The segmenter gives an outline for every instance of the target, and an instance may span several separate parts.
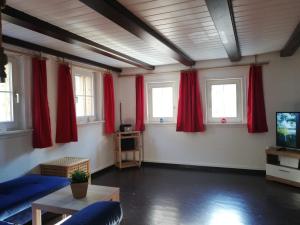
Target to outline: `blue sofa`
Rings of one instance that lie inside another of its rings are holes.
[[[60,225],[119,225],[122,219],[122,211],[119,202],[97,202],[83,209],[75,214],[69,219],[67,220],[63,223]],[[0,225],[11,225],[11,223],[5,222],[1,222],[0,220]]]
[[[7,220],[11,217],[15,215],[23,212],[30,208],[32,202],[52,192],[62,188],[70,184],[69,178],[61,177],[49,176],[33,175],[27,175],[0,184],[0,221]],[[25,216],[21,216],[23,221],[17,221],[20,223],[25,223],[32,219],[30,213],[28,219],[28,212]]]
[[[0,225],[13,225],[14,223],[21,224],[25,223],[31,220],[31,203],[36,200],[50,193],[71,184],[68,178],[51,176],[28,175],[13,180],[2,183],[0,183]],[[98,202],[87,207],[75,214],[69,219],[62,224],[64,225],[118,225],[122,219],[122,210],[119,202]],[[17,216],[17,220],[13,218]]]

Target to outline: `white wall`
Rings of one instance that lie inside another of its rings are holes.
[[[300,110],[300,93],[299,89],[300,79],[300,51],[292,57],[284,58],[280,58],[278,53],[265,54],[258,57],[258,61],[268,61],[271,63],[263,67],[263,72],[265,99],[269,132],[262,134],[248,134],[246,125],[208,125],[205,133],[188,133],[176,132],[176,125],[155,125],[147,124],[144,136],[144,160],[151,162],[176,163],[179,164],[196,165],[253,169],[265,169],[265,156],[264,151],[267,146],[275,145],[275,111],[289,111]],[[123,109],[123,116],[128,120],[134,121],[135,113],[135,88],[134,77],[119,77],[119,89],[122,94],[121,99],[125,103]],[[248,67],[229,67],[220,69],[200,69],[199,74],[202,96],[203,107],[205,111],[205,98],[203,77],[207,76],[224,76],[232,74],[241,74],[241,76],[247,75],[248,71]],[[179,72],[170,72],[185,68],[176,64],[171,66],[164,66],[156,68],[152,77],[179,76]],[[231,65],[228,60],[211,60],[197,63],[195,68],[201,68],[205,67]],[[127,69],[122,74],[136,74],[146,72],[139,69]],[[248,63],[254,61],[254,57],[245,57],[240,63]],[[169,73],[160,73],[161,71],[165,72],[170,71]]]
[[[89,158],[91,163],[91,168],[92,172],[102,169],[113,164],[113,142],[111,136],[105,136],[103,132],[104,122],[100,122],[94,124],[78,125],[78,137],[79,141],[77,143],[61,144],[54,144],[54,147],[43,149],[32,149],[32,137],[31,132],[26,132],[21,134],[5,136],[0,136],[0,182],[22,175],[37,167],[40,163],[66,156],[75,156]],[[55,58],[48,56],[47,67],[48,95],[49,105],[51,120],[53,142],[55,143],[57,91],[57,63]],[[26,99],[30,99],[30,85],[29,85],[31,78],[30,57],[22,57],[23,66],[21,69],[25,72],[20,75],[24,76],[27,84],[27,90],[24,94]],[[115,95],[118,96],[118,91],[117,76],[116,73],[114,77],[115,83]],[[118,110],[116,110],[116,118],[118,118]],[[28,118],[29,122],[30,125],[30,118]]]
[[[205,133],[189,134],[175,131],[175,124],[167,125],[147,125],[144,137],[145,161],[214,166],[257,169],[264,169],[265,158],[264,147],[275,144],[275,111],[287,111],[300,110],[300,93],[299,89],[300,79],[300,55],[299,51],[294,57],[280,58],[277,53],[262,55],[258,57],[259,62],[267,60],[271,63],[264,67],[264,83],[266,107],[269,127],[270,132],[263,134],[248,134],[246,126],[214,125],[208,126]],[[112,138],[103,135],[103,123],[96,124],[82,125],[78,126],[79,143],[59,144],[47,149],[33,149],[31,142],[31,132],[8,136],[0,136],[0,182],[13,178],[28,172],[43,162],[66,156],[77,156],[90,158],[93,172],[113,164],[113,156],[112,151],[113,145]],[[116,104],[116,118],[118,122],[119,102],[123,102],[123,119],[127,122],[135,123],[135,77],[122,77],[118,79],[115,76]],[[50,109],[53,140],[55,136],[57,65],[53,57],[47,61],[48,90],[49,105]],[[230,67],[222,69],[199,70],[200,77],[209,74],[216,74],[245,73],[248,68],[240,67]],[[160,73],[160,71],[171,71],[185,69],[179,65],[157,67],[153,77],[166,75],[179,76],[179,72]],[[197,63],[196,67],[205,67],[223,65],[229,65],[228,60],[212,60]],[[26,84],[30,83],[30,57],[24,57],[24,69],[22,75],[25,79]],[[126,69],[123,74],[135,74],[145,71],[138,69]],[[253,62],[253,57],[245,57],[241,63],[248,62]],[[26,99],[30,99],[30,90],[24,93]],[[202,93],[203,103],[205,94]],[[30,115],[27,109],[26,114]]]

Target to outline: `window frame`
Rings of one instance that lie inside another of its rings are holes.
[[[21,123],[21,115],[22,111],[21,98],[21,89],[22,91],[21,83],[21,79],[20,77],[18,60],[15,56],[8,55],[8,64],[11,64],[11,68],[12,90],[11,92],[12,102],[11,108],[12,112],[12,121],[10,121],[0,122],[0,132],[3,132],[16,130],[20,129]]]
[[[75,78],[76,76],[85,77],[91,77],[92,79],[92,86],[93,88],[92,93],[93,95],[91,96],[86,94],[85,89],[85,84],[84,87],[84,98],[88,97],[92,97],[93,101],[93,115],[91,115],[77,116],[77,113],[76,116],[76,117],[78,124],[84,124],[97,121],[98,118],[97,117],[98,112],[97,111],[97,97],[96,86],[97,80],[96,75],[94,71],[83,68],[76,66],[77,67],[72,67],[72,76],[74,93],[75,109],[76,111],[76,103],[77,99],[76,90],[76,85]],[[86,111],[86,104],[84,110]]]
[[[242,77],[231,77],[229,78],[209,78],[205,80],[206,105],[206,123],[209,124],[243,124],[244,122],[245,110],[244,102],[245,94],[245,79]],[[212,102],[211,89],[212,85],[222,85],[229,84],[236,84],[237,104],[237,117],[222,117],[214,118],[212,116]],[[222,118],[224,118],[226,122],[222,122]]]
[[[157,123],[161,124],[166,123],[174,123],[176,122],[177,114],[178,94],[178,82],[176,81],[163,81],[151,82],[151,81],[146,83],[147,103],[147,123],[157,124]],[[153,88],[162,88],[164,87],[172,87],[173,91],[173,117],[163,117],[157,118],[159,117],[153,117],[152,112],[153,114],[152,96],[152,92]],[[160,120],[163,119],[162,121]]]

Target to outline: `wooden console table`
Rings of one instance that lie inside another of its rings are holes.
[[[121,169],[124,168],[137,166],[140,167],[141,165],[143,148],[142,147],[142,133],[139,131],[133,131],[129,132],[119,132],[115,133],[115,147],[114,151],[115,161],[115,166]],[[135,143],[133,143],[133,147],[129,149],[122,149],[122,141],[124,140],[131,140]],[[132,159],[128,160],[127,155],[128,153],[132,153]],[[125,156],[127,160],[123,160],[123,156]],[[138,157],[136,157],[136,153],[138,153]]]
[[[267,164],[266,165],[266,179],[283,183],[298,187],[300,187],[300,153],[299,151],[291,150],[286,149],[280,150],[274,147],[266,149]],[[289,163],[282,163],[280,160],[284,159]]]

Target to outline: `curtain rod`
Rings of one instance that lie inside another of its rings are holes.
[[[65,60],[63,61],[60,59],[58,59],[54,61],[61,63],[66,63],[72,67],[79,67],[79,68],[91,70],[93,72],[107,72],[107,71],[111,72],[110,70],[102,69],[96,69],[91,66],[92,67],[86,66],[85,66],[75,63],[71,62],[73,63],[69,63],[69,62]]]
[[[125,77],[136,76],[137,74],[148,75],[152,75],[166,73],[179,72],[183,71],[196,70],[203,70],[216,69],[221,68],[236,67],[240,67],[254,65],[268,65],[269,63],[269,61],[263,61],[265,62],[252,63],[248,63],[232,65],[217,66],[207,67],[192,68],[188,69],[177,70],[167,71],[163,71],[161,72],[157,71],[156,73],[152,72],[150,72],[142,73],[142,72],[134,74],[129,74],[119,75],[119,77]]]
[[[40,57],[46,60],[48,60],[48,58],[46,57],[41,57],[41,53],[42,55],[41,51],[40,54],[30,53],[19,51],[11,49],[4,47],[5,51],[18,54],[23,55],[31,56],[36,57]]]
[[[80,68],[92,70],[94,72],[105,72],[109,70],[101,69],[96,69],[91,66],[92,67],[86,66],[85,66],[75,63],[70,63],[68,62],[72,60],[67,60],[66,62],[66,59],[62,60],[58,57],[57,58],[55,61],[61,63],[67,63],[71,66],[80,67]],[[24,55],[36,57],[40,57],[40,55],[33,53],[24,52],[15,50],[8,48],[5,47],[5,51],[22,55]],[[44,57],[42,57],[43,59],[47,60],[50,58]]]

